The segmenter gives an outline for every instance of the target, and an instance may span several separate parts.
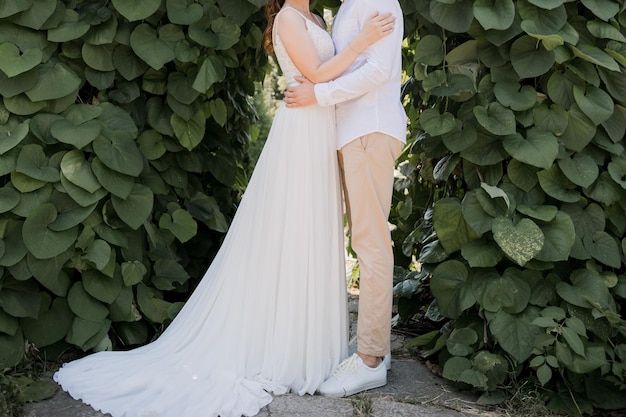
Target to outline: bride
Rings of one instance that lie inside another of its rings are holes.
[[[247,189],[220,250],[195,291],[174,321],[156,341],[130,351],[100,352],[66,364],[53,377],[73,397],[115,417],[226,417],[253,416],[273,399],[270,393],[313,393],[347,354],[347,316],[345,286],[342,209],[335,143],[334,108],[316,106],[290,110],[283,104],[277,113],[265,145]],[[364,48],[393,31],[394,21],[388,15],[371,17],[366,26],[345,51],[335,55],[333,44],[321,18],[309,12],[309,0],[269,0],[266,9],[268,27],[265,33],[265,46],[269,53],[274,53],[288,83],[301,75],[315,82],[330,81],[342,74]]]

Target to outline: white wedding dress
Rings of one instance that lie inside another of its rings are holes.
[[[147,345],[130,351],[100,352],[66,364],[54,375],[54,379],[73,397],[115,417],[226,417],[253,416],[273,399],[269,393],[313,393],[347,355],[347,317],[341,195],[336,153],[334,108],[315,106],[289,110],[283,104],[277,113],[264,148],[240,205],[221,248],[199,285],[177,317],[157,340]],[[327,32],[312,21],[306,20],[307,29],[323,61],[334,55],[333,43]],[[274,43],[278,61],[288,81],[299,74],[275,32]]]

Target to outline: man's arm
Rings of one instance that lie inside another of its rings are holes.
[[[317,103],[323,106],[328,106],[347,101],[360,96],[387,82],[392,74],[392,66],[400,51],[403,35],[402,16],[395,13],[396,25],[392,34],[370,46],[364,51],[365,61],[361,66],[352,72],[345,74],[333,81],[314,85],[309,82],[303,82],[300,86],[290,87],[284,96],[287,107],[301,107]],[[359,20],[380,9],[380,12],[395,12],[390,10],[381,9],[381,4],[371,0],[360,0],[363,2],[359,10]]]

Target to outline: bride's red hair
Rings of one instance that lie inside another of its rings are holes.
[[[267,21],[267,25],[264,32],[263,37],[263,45],[266,51],[270,55],[274,55],[274,50],[272,40],[272,34],[274,23],[275,18],[277,14],[283,5],[285,0],[268,0],[265,9],[265,16]]]
[[[285,0],[268,0],[266,4],[265,11],[265,16],[267,21],[267,25],[264,31],[263,36],[263,45],[265,49],[269,55],[274,55],[274,50],[272,40],[272,34],[274,23],[275,18],[277,14],[285,3]],[[309,0],[309,4],[311,4],[313,0]]]

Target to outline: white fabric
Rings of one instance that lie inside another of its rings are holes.
[[[344,75],[333,81],[315,84],[315,93],[318,103],[323,106],[336,105],[337,131],[337,150],[357,138],[373,132],[381,132],[405,143],[407,118],[400,100],[401,91],[402,65],[401,46],[404,34],[402,11],[397,0],[345,0],[341,6],[333,24],[333,41],[338,52],[348,47],[349,43],[354,39],[369,17],[375,12],[385,13],[390,11],[396,18],[394,32],[368,47],[356,60]]]
[[[268,391],[278,394],[290,391],[300,394],[313,393],[347,354],[347,318],[343,234],[339,178],[335,145],[334,108],[315,106],[299,109],[289,109],[283,106],[278,110],[267,141],[239,208],[218,254],[199,285],[175,320],[155,342],[127,352],[100,352],[64,365],[53,378],[75,398],[115,417],[225,417],[252,416],[273,399]],[[308,30],[325,60],[332,56],[332,42],[325,30],[308,23]],[[293,69],[279,39],[275,39],[277,56],[288,77],[293,77]]]

